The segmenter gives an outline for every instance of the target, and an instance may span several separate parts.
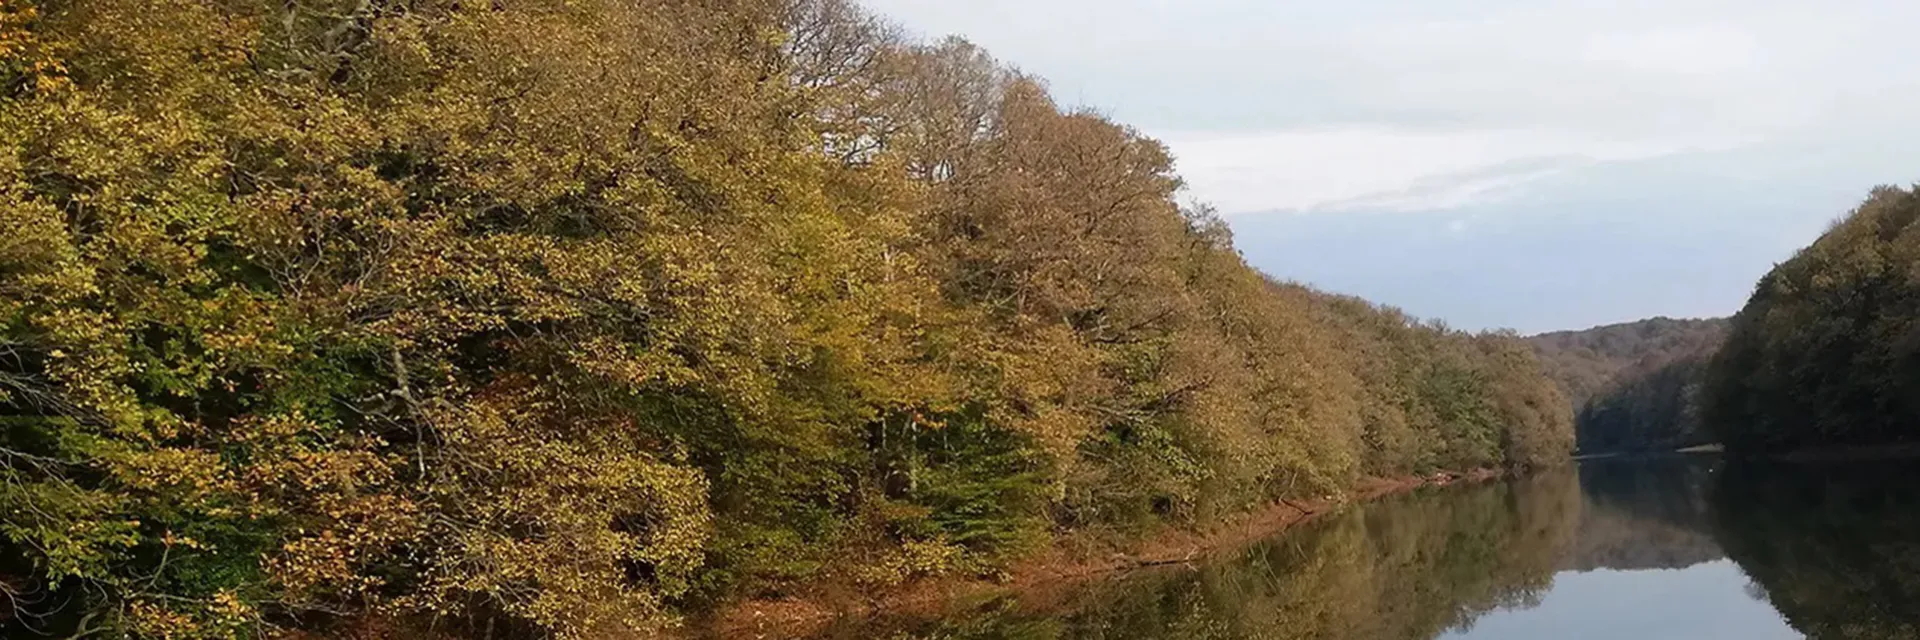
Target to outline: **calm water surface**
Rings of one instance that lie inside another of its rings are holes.
[[[1773,638],[1920,639],[1920,461],[1809,465],[1724,463],[1715,457],[1678,456],[1654,459],[1593,461],[1568,470],[1500,483],[1437,489],[1363,505],[1197,566],[1147,571],[1065,593],[964,603],[943,617],[846,621],[825,632],[828,639],[1148,638],[1451,639],[1768,639]]]

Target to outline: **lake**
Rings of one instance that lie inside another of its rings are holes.
[[[1351,507],[1246,548],[1222,552],[1202,564],[1144,570],[1061,593],[1008,596],[957,605],[945,616],[844,621],[825,630],[822,639],[1153,638],[1447,639],[1451,640],[1791,638],[1920,639],[1920,463],[1902,462],[1804,464],[1729,462],[1715,456],[1676,456],[1598,460],[1525,478],[1424,490]]]

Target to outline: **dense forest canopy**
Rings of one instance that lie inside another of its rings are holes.
[[[1585,330],[1548,333],[1528,338],[1549,372],[1568,395],[1576,416],[1576,448],[1583,453],[1670,450],[1709,442],[1713,439],[1700,422],[1699,397],[1705,364],[1723,340],[1729,322],[1725,319],[1676,319],[1660,317],[1635,322],[1603,326]]]
[[[1637,452],[1670,451],[1714,442],[1712,434],[1705,429],[1700,416],[1700,398],[1706,363],[1715,351],[1708,346],[1662,358],[1648,360],[1620,372],[1604,390],[1580,409],[1576,416],[1577,448],[1582,452]]]
[[[1727,319],[1680,319],[1656,317],[1638,321],[1600,326],[1587,329],[1551,332],[1528,337],[1550,375],[1563,386],[1572,405],[1579,408],[1600,393],[1623,371],[1649,360],[1668,360],[1679,354],[1715,346],[1724,335]]]
[[[1879,445],[1920,440],[1920,221],[1920,192],[1883,186],[1816,241],[1762,277],[1745,307],[1735,316],[1727,342],[1710,363],[1703,409],[1709,426],[1731,451],[1764,452],[1841,445]]]
[[[1660,450],[1718,441],[1740,453],[1766,453],[1835,446],[1876,446],[1920,440],[1920,333],[1920,196],[1912,189],[1881,187],[1813,243],[1762,277],[1745,307],[1730,320],[1676,320],[1664,318],[1529,338],[1551,375],[1560,382],[1576,410],[1577,449],[1583,453]]]
[[[15,605],[4,625],[53,633],[201,639],[368,623],[476,636],[645,634],[699,607],[824,579],[873,586],[950,572],[989,572],[1061,536],[1122,536],[1202,521],[1278,498],[1336,491],[1363,475],[1557,463],[1572,447],[1565,401],[1524,342],[1509,334],[1469,334],[1264,276],[1243,263],[1220,220],[1183,197],[1167,148],[1125,126],[1053,103],[1042,85],[962,41],[914,42],[844,0],[504,0],[499,2],[11,0],[0,3],[0,548],[0,587]]]

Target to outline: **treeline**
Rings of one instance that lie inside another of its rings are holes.
[[[14,605],[7,628],[156,637],[237,637],[279,628],[341,633],[345,624],[428,626],[462,636],[635,634],[658,629],[690,609],[828,579],[868,587],[942,573],[991,571],[1063,535],[1123,536],[1212,518],[1280,497],[1334,492],[1361,476],[1483,466],[1532,467],[1561,461],[1572,444],[1564,400],[1518,338],[1457,332],[1362,302],[1271,280],[1245,265],[1208,209],[1185,205],[1168,150],[1128,127],[1052,102],[1042,85],[962,41],[914,42],[844,0],[506,0],[502,2],[23,0],[0,4],[0,586]]]
[[[1815,242],[1761,278],[1745,307],[1734,317],[1731,333],[1708,369],[1704,409],[1709,426],[1731,451],[1770,452],[1826,446],[1879,445],[1912,442],[1920,437],[1920,223],[1920,194],[1908,189],[1880,187],[1852,213],[1836,223]]]
[[[1730,320],[1675,321],[1667,318],[1529,338],[1550,371],[1575,402],[1577,449],[1583,453],[1664,450],[1717,441],[1741,453],[1783,452],[1811,448],[1902,444],[1920,439],[1920,347],[1920,197],[1911,189],[1882,187],[1819,238],[1762,277],[1744,308]]]
[[[1703,345],[1689,351],[1643,361],[1618,373],[1611,383],[1579,410],[1575,417],[1577,449],[1583,452],[1638,452],[1669,451],[1716,442],[1701,421],[1700,401],[1706,366],[1717,345]]]
[[[1714,441],[1700,418],[1700,396],[1706,364],[1724,338],[1729,323],[1726,319],[1678,319],[1658,318],[1575,331],[1542,334],[1528,338],[1549,371],[1569,396],[1575,413],[1576,447],[1580,453],[1599,453],[1673,450]]]

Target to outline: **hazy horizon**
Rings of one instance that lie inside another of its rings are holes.
[[[1700,0],[1669,2],[1400,0],[1357,6],[1243,0],[976,2],[959,5],[921,0],[867,0],[868,5],[924,37],[959,35],[1048,82],[1059,101],[1096,110],[1168,143],[1189,186],[1188,197],[1219,207],[1251,263],[1276,276],[1370,299],[1465,328],[1510,327],[1526,333],[1581,328],[1653,316],[1714,317],[1737,311],[1761,273],[1808,242],[1879,184],[1907,184],[1920,175],[1898,150],[1920,139],[1920,80],[1891,66],[1920,52],[1902,30],[1920,7],[1883,0],[1844,0],[1826,4]]]

